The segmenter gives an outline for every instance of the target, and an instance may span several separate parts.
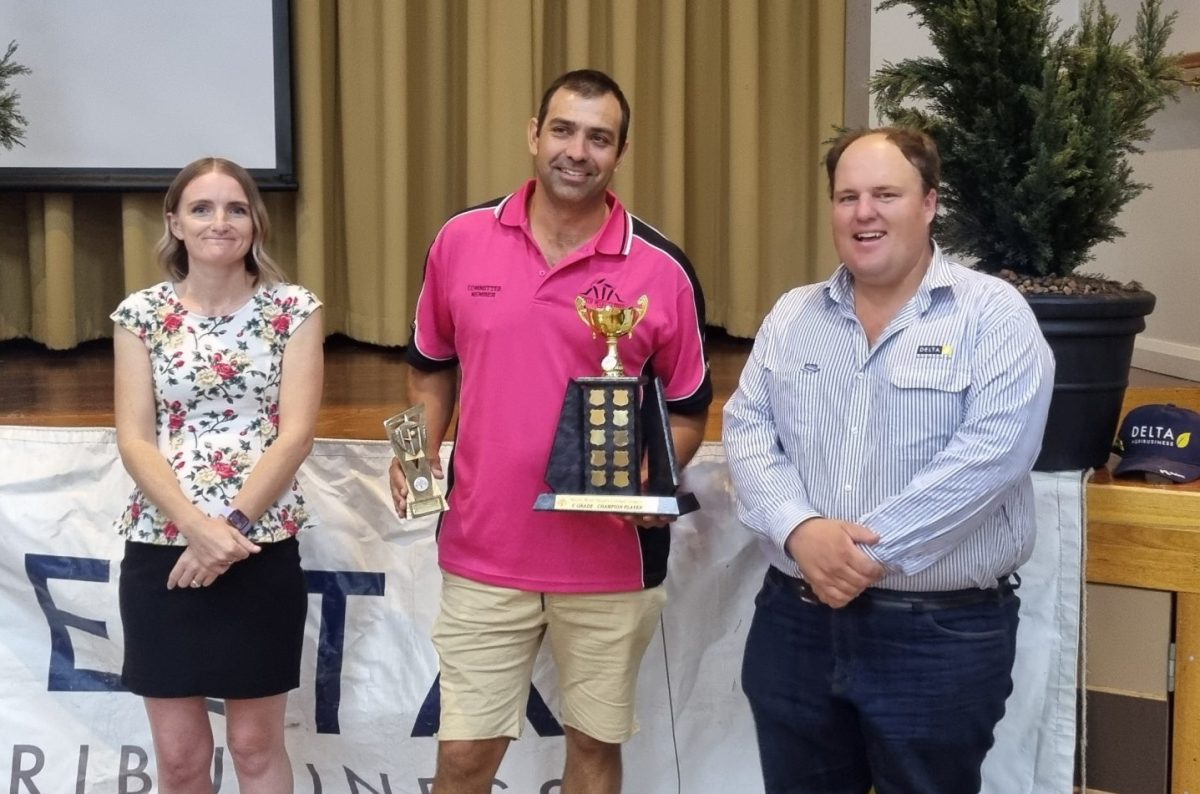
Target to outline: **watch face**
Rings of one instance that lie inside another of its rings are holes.
[[[226,521],[243,535],[247,535],[252,528],[252,524],[246,515],[239,510],[233,508],[226,516]]]

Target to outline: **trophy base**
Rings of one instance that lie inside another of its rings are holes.
[[[554,511],[678,517],[699,509],[699,501],[693,493],[682,493],[671,496],[605,494],[564,494],[546,493],[538,496],[533,509],[541,511]]]
[[[417,518],[446,511],[448,509],[448,505],[444,497],[438,496],[439,497],[411,502],[406,505],[406,518],[410,519]]]

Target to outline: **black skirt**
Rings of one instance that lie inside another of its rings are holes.
[[[123,685],[137,695],[162,698],[203,696],[236,699],[266,697],[297,688],[307,606],[307,592],[296,538],[280,542],[263,544],[260,552],[234,564],[207,588],[166,587],[167,576],[186,547],[127,542],[120,570],[119,603],[124,635]]]

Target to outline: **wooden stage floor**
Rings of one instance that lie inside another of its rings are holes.
[[[0,425],[110,427],[113,423],[112,368],[111,341],[91,341],[68,351],[50,351],[40,345],[22,340],[0,341]],[[326,369],[323,401],[316,436],[327,438],[383,439],[382,421],[404,407],[407,369],[401,348],[369,345],[336,334],[326,341]],[[753,342],[732,337],[717,328],[709,331],[709,350],[715,397],[706,432],[706,440],[719,440],[721,424],[720,410],[734,389]],[[1131,374],[1132,388],[1197,388],[1200,384],[1136,369]]]
[[[112,361],[110,340],[91,341],[68,351],[52,351],[29,341],[11,340],[0,343],[0,424],[84,427],[109,427],[113,426]],[[405,407],[407,369],[401,348],[370,345],[337,335],[326,340],[326,366],[323,402],[316,433],[319,438],[385,439],[382,421]],[[714,329],[708,338],[715,397],[705,438],[720,440],[720,409],[734,388],[752,344]]]

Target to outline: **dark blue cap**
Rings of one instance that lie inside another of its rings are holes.
[[[1170,404],[1152,404],[1136,408],[1128,412],[1121,424],[1113,449],[1122,459],[1113,472],[1118,475],[1142,472],[1151,473],[1175,482],[1184,483],[1200,479],[1200,413]]]

